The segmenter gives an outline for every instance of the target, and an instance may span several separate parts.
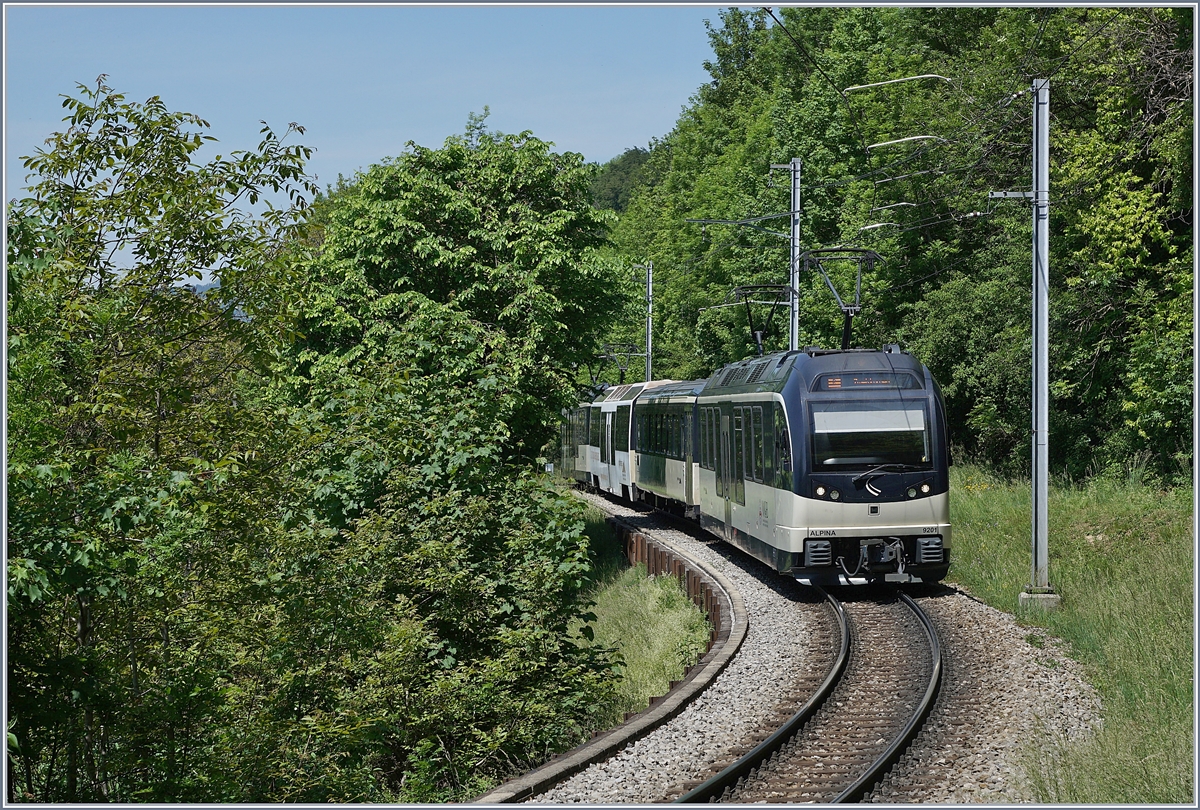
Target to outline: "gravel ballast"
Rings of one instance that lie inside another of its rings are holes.
[[[945,676],[941,696],[924,729],[904,760],[867,800],[880,802],[1007,803],[1034,801],[1021,765],[1031,741],[1080,737],[1099,725],[1099,702],[1094,689],[1081,677],[1079,665],[1064,655],[1056,641],[1038,630],[1019,627],[1013,617],[988,607],[960,590],[949,588],[932,595],[913,595],[935,623],[942,641]],[[814,605],[794,600],[794,584],[720,541],[700,541],[649,516],[594,495],[583,495],[605,511],[625,516],[654,536],[663,538],[725,575],[742,595],[749,617],[749,630],[742,648],[711,686],[673,719],[623,749],[611,759],[590,766],[543,794],[529,798],[530,803],[652,803],[679,792],[685,783],[709,778],[712,764],[742,746],[750,735],[775,727],[775,708],[785,703],[797,678],[787,673],[806,672],[828,658],[808,648]]]

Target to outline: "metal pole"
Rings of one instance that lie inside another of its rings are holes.
[[[652,285],[653,261],[648,261],[646,265],[647,274],[646,289],[647,312],[646,319],[645,358],[645,382],[651,381],[652,355],[652,304],[653,300]]]
[[[799,320],[798,303],[800,269],[799,265],[800,249],[800,185],[802,162],[801,158],[793,158],[789,164],[770,164],[770,169],[788,169],[791,173],[790,238],[790,269],[789,273],[790,305],[789,350],[794,351],[798,349]]]
[[[799,207],[800,201],[800,183],[802,164],[801,158],[793,158],[790,163],[791,171],[791,226],[790,230],[791,244],[790,255],[791,253],[789,280],[791,305],[790,312],[789,351],[796,351],[798,347],[799,323],[798,300],[799,287],[800,225]]]
[[[1032,575],[1029,593],[1042,607],[1053,607],[1058,601],[1049,585],[1048,562],[1048,481],[1049,343],[1049,79],[1034,80],[1033,218],[1033,323],[1033,411],[1032,480],[1033,494],[1032,527]]]

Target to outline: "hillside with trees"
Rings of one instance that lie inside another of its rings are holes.
[[[787,283],[788,241],[762,231],[787,232],[787,216],[741,226],[688,223],[688,219],[739,220],[789,211],[790,177],[769,165],[802,159],[801,249],[866,247],[884,258],[862,281],[864,311],[855,321],[855,345],[903,344],[929,366],[945,391],[954,443],[962,453],[1013,473],[1029,467],[1031,219],[1027,202],[988,199],[989,191],[1029,189],[1031,181],[1031,82],[1051,80],[1051,342],[1053,469],[1077,478],[1134,460],[1165,476],[1186,475],[1191,463],[1192,232],[1192,44],[1189,12],[1177,9],[997,8],[785,8],[775,12],[727,10],[711,28],[710,83],[700,88],[672,131],[654,142],[613,237],[620,253],[630,263],[655,261],[655,369],[663,376],[694,379],[755,351],[742,308],[714,309],[735,285]],[[801,345],[839,346],[842,316],[822,277],[801,278]],[[777,315],[765,348],[787,348],[787,317]],[[853,295],[853,268],[829,265],[842,296]],[[609,336],[612,342],[643,342],[637,317]],[[931,78],[850,89],[925,74]]]
[[[258,149],[197,161],[207,123],[194,115],[170,112],[159,98],[129,103],[102,79],[67,99],[67,128],[26,164],[37,176],[28,196],[9,207],[8,600],[9,798],[24,801],[437,801],[469,797],[504,774],[535,764],[587,734],[613,694],[616,662],[605,649],[582,642],[591,632],[581,590],[591,569],[580,504],[539,471],[537,452],[555,432],[558,409],[573,398],[573,365],[595,340],[612,301],[611,264],[594,255],[612,219],[587,201],[592,169],[532,136],[489,133],[478,120],[439,149],[415,147],[356,176],[305,220],[304,203],[316,191],[303,171],[310,150],[264,128]],[[220,282],[200,296],[190,289],[206,273]],[[269,192],[293,201],[285,210],[261,204]]]

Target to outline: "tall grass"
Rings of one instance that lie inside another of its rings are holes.
[[[596,561],[597,574],[589,598],[595,603],[591,611],[597,616],[593,626],[595,644],[617,650],[623,662],[616,698],[603,715],[608,727],[619,723],[626,712],[637,712],[646,708],[651,698],[665,693],[671,681],[681,678],[686,667],[699,659],[705,651],[710,627],[703,613],[693,604],[673,576],[648,577],[645,565],[628,566],[621,547],[598,509],[589,508],[586,529]]]
[[[1030,753],[1035,790],[1043,801],[1083,803],[1191,803],[1195,801],[1193,716],[1194,560],[1190,490],[1158,489],[1134,475],[1124,480],[1096,479],[1084,485],[1051,486],[1049,505],[1050,582],[1062,600],[1058,611],[1018,611],[1018,594],[1031,580],[1030,483],[1005,481],[972,466],[952,468],[952,520],[955,526],[950,579],[964,585],[976,597],[999,609],[1017,614],[1022,623],[1044,627],[1067,642],[1102,697],[1104,728],[1083,743],[1058,743]]]

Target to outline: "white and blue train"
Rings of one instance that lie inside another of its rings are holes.
[[[813,582],[916,581],[935,582],[945,577],[950,562],[949,477],[950,460],[942,395],[927,368],[895,344],[878,349],[805,350],[768,355],[727,365],[706,380],[649,382],[609,387],[568,413],[562,429],[560,471],[586,486],[696,519],[704,528],[785,574]]]

